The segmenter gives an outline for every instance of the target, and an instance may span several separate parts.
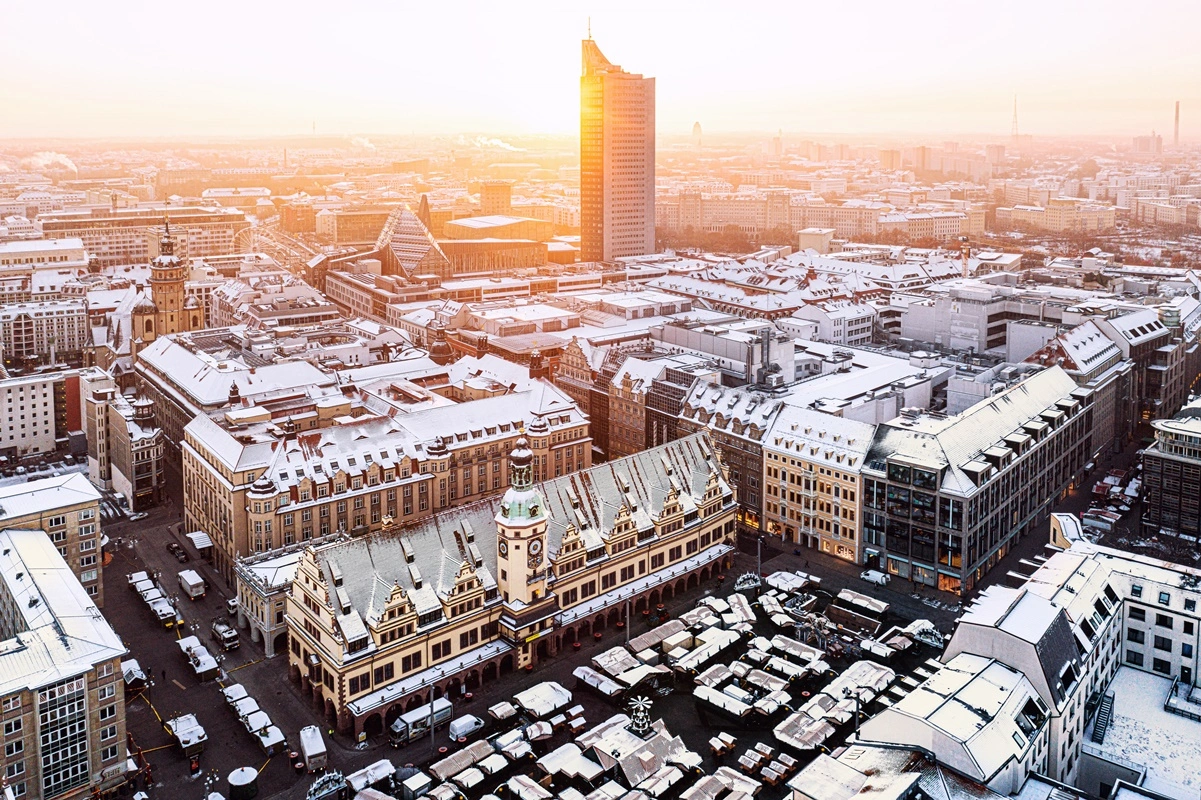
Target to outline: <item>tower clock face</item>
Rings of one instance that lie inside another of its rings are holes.
[[[506,541],[501,540],[498,546],[499,552],[501,556],[507,556],[508,552],[508,546]]]
[[[542,549],[542,543],[540,539],[534,539],[530,542],[529,549],[530,553],[536,556],[540,554]]]

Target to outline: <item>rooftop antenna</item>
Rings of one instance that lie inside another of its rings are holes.
[[[1018,113],[1017,106],[1017,96],[1015,93],[1013,103],[1013,114],[1011,130],[1011,137],[1015,142],[1015,144],[1019,137]]]
[[[591,23],[590,16],[588,16],[587,21],[587,27],[588,33],[587,37],[590,41],[592,39],[591,30]]]

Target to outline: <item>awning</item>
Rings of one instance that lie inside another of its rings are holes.
[[[201,531],[196,531],[185,534],[191,541],[195,549],[200,550],[213,547],[213,543],[209,535]]]

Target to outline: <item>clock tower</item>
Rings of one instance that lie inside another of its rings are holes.
[[[187,267],[175,253],[175,239],[171,236],[168,218],[164,224],[164,234],[160,244],[160,255],[151,262],[149,280],[152,300],[156,308],[155,323],[155,335],[162,336],[189,330],[189,321],[185,314]]]
[[[510,486],[503,497],[495,521],[497,525],[497,558],[499,574],[499,587],[503,601],[511,607],[529,606],[546,597],[547,554],[546,549],[547,520],[544,501],[540,493],[534,488],[532,463],[534,458],[526,438],[521,436],[510,456],[511,472]]]

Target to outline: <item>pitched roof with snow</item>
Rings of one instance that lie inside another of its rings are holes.
[[[464,564],[469,562],[486,589],[495,587],[497,534],[495,518],[503,498],[497,496],[437,514],[405,530],[381,532],[317,547],[314,556],[325,573],[335,564],[349,602],[367,621],[383,607],[394,584],[408,592],[419,612],[436,609],[438,600],[447,596]],[[733,492],[722,475],[713,448],[704,434],[695,434],[649,450],[536,485],[533,489],[543,497],[548,522],[547,547],[549,559],[555,559],[570,528],[581,536],[588,552],[602,547],[618,516],[628,512],[640,530],[652,525],[670,494],[676,496],[686,512],[698,507],[712,478],[727,502],[733,502]]]
[[[976,492],[977,485],[964,469],[965,465],[1002,441],[1007,434],[1020,431],[1024,423],[1038,421],[1042,411],[1062,412],[1056,405],[1058,401],[1068,400],[1076,385],[1062,368],[1055,366],[1032,375],[1025,380],[952,416],[920,415],[914,418],[902,417],[880,425],[868,458],[869,467],[881,470],[888,459],[897,459],[942,472],[941,489],[967,495]]]

